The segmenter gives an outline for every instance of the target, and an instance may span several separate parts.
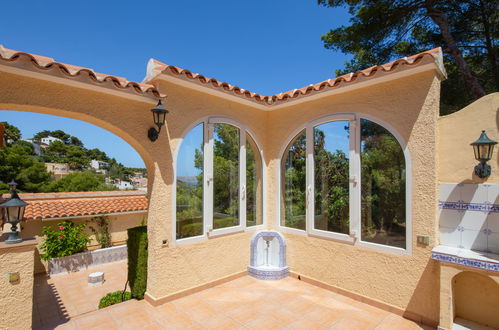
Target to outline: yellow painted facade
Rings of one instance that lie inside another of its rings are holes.
[[[278,230],[278,173],[283,149],[295,131],[307,122],[323,116],[341,113],[365,114],[389,123],[407,147],[411,171],[408,175],[411,185],[411,247],[407,254],[394,253],[300,233],[282,232],[287,241],[287,262],[293,273],[372,301],[412,318],[436,326],[440,319],[439,263],[431,259],[431,248],[438,244],[438,229],[437,210],[439,182],[462,182],[470,178],[470,169],[474,163],[471,147],[461,147],[463,152],[455,152],[452,141],[461,140],[467,145],[478,137],[483,122],[462,123],[461,130],[451,131],[452,121],[458,114],[439,119],[440,75],[435,67],[417,70],[420,65],[433,63],[425,58],[418,66],[400,68],[401,75],[380,72],[373,78],[358,78],[370,84],[344,83],[334,94],[320,93],[301,102],[294,101],[269,111],[239,101],[234,97],[221,97],[205,86],[203,90],[175,82],[158,76],[152,82],[160,92],[169,95],[165,106],[170,110],[166,125],[155,143],[148,140],[146,131],[153,125],[150,110],[155,101],[145,97],[143,101],[109,93],[103,89],[86,89],[12,73],[0,72],[0,109],[39,112],[82,120],[99,126],[123,138],[141,155],[147,167],[150,193],[148,219],[149,254],[147,295],[150,301],[161,301],[178,294],[244,272],[249,263],[250,241],[254,231],[234,233],[193,243],[178,245],[174,242],[175,215],[172,202],[175,198],[174,187],[174,159],[183,137],[195,124],[208,117],[220,116],[236,120],[246,127],[262,150],[265,176],[265,228]],[[482,111],[491,121],[486,128],[491,138],[498,138],[497,94],[485,97]],[[416,244],[416,235],[430,236],[430,246]],[[497,180],[497,159],[490,180]],[[466,163],[466,170],[457,169]]]

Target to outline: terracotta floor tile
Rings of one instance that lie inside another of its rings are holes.
[[[303,320],[309,320],[328,327],[338,321],[346,315],[339,311],[320,306],[311,311],[303,316]]]
[[[298,314],[294,313],[290,311],[285,308],[281,308],[279,307],[272,310],[268,311],[267,310],[267,315],[269,315],[274,318],[278,321],[280,322],[280,324],[284,326],[295,321],[302,316]]]
[[[328,329],[328,328],[318,322],[311,320],[303,318],[302,318],[285,326],[286,329],[300,330],[304,329],[309,330],[324,330]]]
[[[268,315],[260,315],[259,317],[248,323],[244,325],[246,328],[251,329],[259,330],[266,329],[264,330],[280,329],[283,327],[282,323],[277,320],[274,318]]]
[[[207,329],[225,330],[234,329],[241,327],[241,324],[234,320],[226,316],[222,315],[218,315],[218,316],[208,319],[207,319],[200,323],[201,326]]]
[[[338,329],[421,329],[417,324],[398,316],[338,294],[292,278],[275,281],[262,281],[246,276],[155,307],[144,301],[133,300],[96,311],[98,301],[108,292],[122,290],[126,273],[126,263],[105,268],[107,282],[101,287],[87,287],[86,276],[94,270],[90,269],[81,273],[55,276],[51,279],[36,280],[35,288],[33,325],[48,328],[47,322],[58,317],[64,320],[71,316],[70,321],[55,327],[59,329],[91,329],[95,328],[107,330],[116,329],[247,329],[321,329],[325,328]],[[77,315],[87,310],[91,310],[88,314]]]
[[[226,313],[227,316],[238,322],[242,324],[246,324],[252,321],[261,315],[261,314],[258,309],[253,308],[249,308],[246,306],[240,306],[234,309],[233,309]]]
[[[206,320],[212,319],[220,314],[217,310],[212,307],[201,302],[194,306],[188,309],[184,309],[184,311],[190,318],[199,323],[201,323]]]
[[[389,314],[376,328],[376,329],[381,330],[391,330],[406,329],[410,330],[423,329],[423,326],[422,326],[415,322],[394,314]]]

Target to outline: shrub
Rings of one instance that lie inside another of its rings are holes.
[[[110,224],[110,220],[105,216],[97,216],[86,222],[97,224],[97,228],[95,228],[91,225],[88,226],[94,235],[96,240],[102,248],[112,247],[112,243],[111,234],[109,230]]]
[[[122,300],[123,298],[123,292],[121,291],[117,291],[115,292],[109,293],[104,296],[100,301],[98,307],[100,309],[132,299],[131,298],[131,293],[129,292],[125,292],[124,295],[124,300]]]
[[[148,257],[147,252],[148,247],[147,230],[147,226],[139,226],[127,230],[128,232],[127,248],[128,252],[128,280],[130,285],[132,297],[140,300],[144,298],[144,294],[147,286],[147,261]]]
[[[53,258],[58,258],[75,254],[87,250],[87,245],[90,241],[88,234],[84,233],[85,224],[75,225],[72,221],[66,220],[65,221],[58,223],[56,228],[49,226],[44,227],[42,230],[44,237],[44,241],[40,247],[43,252],[41,256],[42,260],[49,260]]]

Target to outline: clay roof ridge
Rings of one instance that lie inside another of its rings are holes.
[[[159,98],[164,98],[167,96],[160,93],[154,85],[129,81],[125,78],[96,72],[92,69],[59,62],[56,61],[52,58],[34,54],[8,49],[1,45],[0,46],[0,60],[7,62],[12,62],[21,61],[24,59],[30,61],[34,67],[40,70],[50,70],[54,68],[59,68],[58,72],[67,78],[74,78],[84,76],[91,82],[96,83],[111,83],[115,88],[125,90],[134,90],[137,94],[150,95]]]
[[[377,65],[357,72],[353,72],[334,78],[329,79],[297,89],[292,90],[267,96],[252,92],[230,84],[220,81],[215,78],[209,78],[197,73],[192,73],[190,70],[166,64],[155,59],[150,59],[147,66],[147,74],[142,82],[148,83],[161,74],[173,75],[186,80],[197,83],[206,87],[218,88],[225,92],[230,92],[239,97],[245,97],[255,102],[269,106],[276,105],[281,102],[307,95],[340,85],[354,83],[360,79],[370,78],[378,74],[379,72],[390,73],[405,65],[412,66],[416,66],[422,61],[424,57],[431,56],[433,59],[441,76],[446,78],[446,72],[443,63],[443,57],[441,48],[437,47],[411,56],[407,56],[381,65]]]

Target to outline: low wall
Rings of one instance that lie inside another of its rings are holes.
[[[31,329],[32,321],[33,293],[33,287],[34,283],[33,270],[34,250],[37,244],[34,239],[24,241],[17,244],[6,244],[2,241],[5,235],[0,240],[0,268],[2,272],[0,279],[0,306],[2,306],[2,311],[0,314],[0,329]],[[19,279],[17,282],[11,283],[9,273],[18,273]]]
[[[113,247],[89,251],[65,257],[52,259],[48,263],[48,273],[51,275],[77,271],[98,265],[125,260],[127,259],[127,245],[122,245]]]
[[[108,216],[110,223],[110,229],[112,245],[115,246],[126,244],[127,236],[127,229],[140,225],[147,217],[147,213],[132,213],[130,214],[114,215]],[[49,226],[56,227],[59,222],[64,220],[52,220],[48,221],[36,220],[30,220],[22,223],[22,237],[35,237],[39,244],[43,243],[42,228],[45,226]],[[35,273],[41,273],[48,272],[48,264],[40,258],[41,251],[38,247],[35,252]],[[91,230],[87,227],[90,225],[97,229],[99,227],[94,223],[88,222],[94,217],[90,217],[71,219],[76,224],[86,223],[87,225],[86,233],[92,234]],[[89,250],[95,250],[100,248],[96,240],[94,235],[91,235],[91,242],[89,245]]]

